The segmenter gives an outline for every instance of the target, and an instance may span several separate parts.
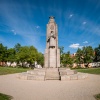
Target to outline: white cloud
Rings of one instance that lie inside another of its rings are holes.
[[[16,30],[11,30],[14,34],[14,35],[18,34],[14,31]]]
[[[86,44],[89,42],[87,41],[82,42],[85,44]]]
[[[37,29],[41,27],[40,26],[36,26]]]
[[[73,17],[73,14],[71,14],[70,13],[69,18]]]
[[[14,36],[15,35],[18,33],[14,32]]]
[[[14,32],[14,30],[10,30],[13,32]]]
[[[75,49],[84,47],[79,45],[81,44],[77,43],[76,44],[72,44],[68,47]]]
[[[85,25],[87,22],[85,21],[81,24]]]

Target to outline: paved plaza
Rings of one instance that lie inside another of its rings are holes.
[[[12,74],[8,75],[4,75],[0,76],[0,93],[8,94],[9,95],[13,96],[13,100],[94,100],[96,99],[92,96],[99,93],[100,93],[100,75],[98,75],[88,74],[88,78],[84,80],[75,80],[67,81],[51,80],[42,81],[28,80],[24,80],[16,78],[17,74]]]

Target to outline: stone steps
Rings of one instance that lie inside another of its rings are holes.
[[[17,76],[19,79],[30,80],[39,80],[44,81],[45,79],[45,75],[35,75],[26,73],[22,73]]]
[[[36,70],[32,71],[27,71],[28,74],[35,75],[45,75],[45,71],[41,71],[43,70],[39,71],[41,70]]]
[[[61,81],[76,80],[80,80],[85,79],[89,76],[86,74],[75,74],[73,75],[65,75],[61,76]]]
[[[85,79],[89,76],[87,74],[81,73],[77,73],[77,71],[68,69],[69,68],[44,68],[42,69],[36,69],[25,72],[22,73],[17,76],[19,79],[30,80],[37,80],[41,81],[48,80],[60,80],[62,81],[75,80]]]
[[[70,75],[77,74],[77,71],[73,70],[61,70],[63,71],[59,71],[61,76],[64,75]]]
[[[43,68],[44,69],[40,69],[34,68],[36,69],[25,72],[22,73],[17,76],[19,79],[30,80],[37,80],[44,81],[45,79],[45,69]]]
[[[59,80],[60,78],[58,68],[50,68],[46,69],[45,81],[46,80]]]

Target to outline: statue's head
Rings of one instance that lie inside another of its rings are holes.
[[[49,22],[55,22],[55,17],[51,16],[49,18]]]
[[[55,19],[55,17],[53,16],[48,17],[51,19]]]

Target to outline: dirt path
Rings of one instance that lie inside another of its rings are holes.
[[[97,75],[89,74],[89,78],[88,78],[84,80],[80,80],[64,81],[57,81],[53,80],[45,81],[39,81],[25,80],[21,80],[17,78],[16,77],[17,74],[14,74],[10,75],[6,75],[0,76],[0,92],[3,93],[13,96],[15,98],[12,100],[94,100],[96,99],[92,96],[99,93],[100,93],[100,75]]]

